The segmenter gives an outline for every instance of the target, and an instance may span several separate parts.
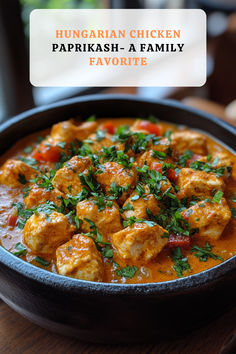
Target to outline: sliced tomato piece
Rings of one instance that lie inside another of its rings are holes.
[[[202,156],[197,154],[193,154],[192,158],[191,159],[187,161],[186,166],[187,164],[187,168],[190,164],[191,163],[192,163],[202,158]]]
[[[169,169],[168,171],[167,178],[174,182],[176,182],[178,178],[178,177],[174,169]]]
[[[13,214],[10,214],[8,218],[7,225],[12,227],[16,226],[17,222],[18,216]]]
[[[47,146],[44,142],[42,143],[41,143],[35,152],[33,156],[37,161],[41,161],[56,162],[60,159],[60,150],[58,146],[48,144]]]
[[[102,130],[106,130],[109,134],[113,135],[114,134],[116,130],[115,126],[113,122],[107,122],[103,124],[102,123],[101,128]]]
[[[167,245],[168,248],[180,247],[185,249],[189,249],[191,244],[191,240],[190,237],[183,235],[176,235],[171,233],[169,236],[168,242]]]
[[[137,127],[138,131],[140,128],[140,130],[144,130],[150,133],[151,134],[155,134],[153,135],[160,136],[161,134],[161,130],[159,126],[155,124],[148,121],[142,120],[138,123]]]
[[[152,169],[159,172],[160,173],[162,173],[162,164],[157,162],[153,162],[152,165]]]

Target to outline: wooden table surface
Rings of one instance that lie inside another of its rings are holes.
[[[229,343],[229,338],[236,329],[236,308],[225,314],[213,322],[198,330],[182,338],[171,340],[164,339],[160,340],[154,345],[119,346],[102,345],[90,344],[49,332],[31,323],[16,313],[0,300],[0,354],[11,353],[18,354],[50,353],[54,354],[79,353],[141,353],[180,354],[193,354],[198,353],[205,354],[236,354],[236,346],[221,351],[224,343]],[[212,113],[210,105],[209,113]]]
[[[84,343],[75,339],[61,336],[43,329],[33,324],[16,313],[1,301],[0,306],[0,354],[31,354],[38,353],[42,354],[46,353],[55,354],[78,353],[133,353],[138,354],[138,353],[182,354],[194,354],[198,353],[205,354],[218,354],[224,343],[236,328],[236,308],[203,328],[199,329],[185,337],[173,340],[161,340],[153,345],[148,344],[144,345],[126,346],[97,345],[95,344]],[[236,347],[235,350],[226,352],[223,354],[231,354],[236,353]]]

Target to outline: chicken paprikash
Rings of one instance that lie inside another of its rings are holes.
[[[92,116],[85,122],[80,123],[74,120],[69,120],[53,125],[50,131],[44,131],[22,139],[1,158],[2,166],[0,170],[0,241],[2,246],[16,256],[32,264],[62,275],[80,279],[99,282],[138,283],[166,281],[200,272],[216,265],[236,254],[236,170],[234,166],[235,155],[219,143],[201,132],[158,121],[152,116],[146,119],[96,119]]]

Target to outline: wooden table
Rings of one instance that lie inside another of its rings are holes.
[[[12,310],[4,303],[0,301],[0,354],[7,354],[11,353],[16,354],[33,354],[38,353],[42,354],[47,353],[57,354],[64,353],[136,353],[134,354],[143,353],[178,354],[192,354],[199,353],[214,354],[219,353],[224,343],[228,341],[231,333],[236,330],[236,308],[227,313],[220,318],[200,329],[182,338],[171,340],[164,339],[153,345],[119,346],[99,345],[84,343],[77,340],[52,333],[43,329],[23,318]],[[221,354],[236,354],[236,347],[221,352]]]
[[[132,353],[139,354],[137,353],[184,354],[192,354],[199,353],[214,354],[219,353],[220,349],[225,341],[236,327],[236,308],[210,324],[182,338],[175,340],[161,340],[154,345],[118,346],[104,345],[100,345],[84,343],[72,338],[64,337],[60,335],[52,333],[33,324],[16,313],[8,307],[5,303],[1,302],[0,305],[0,354],[33,354],[38,353],[42,354],[47,353],[55,354],[78,353]],[[231,351],[232,354],[236,352],[236,347],[235,351]],[[231,354],[228,350],[227,354]]]

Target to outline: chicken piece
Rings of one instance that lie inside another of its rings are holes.
[[[76,214],[79,219],[82,219],[81,230],[82,232],[86,233],[91,231],[90,226],[88,222],[83,219],[86,218],[92,221],[96,226],[101,234],[107,238],[107,235],[114,233],[122,229],[119,210],[118,206],[114,201],[111,207],[106,206],[103,210],[98,211],[98,207],[93,200],[85,200],[78,203],[76,209]]]
[[[171,192],[172,194],[176,194],[175,193],[174,189],[171,183],[167,177],[166,179],[162,179],[160,182],[161,186],[161,193],[164,193],[168,188],[170,193]]]
[[[37,172],[36,170],[22,161],[11,159],[10,159],[5,162],[5,164],[1,167],[0,172],[0,184],[3,184],[13,188],[23,187],[26,184],[33,178],[36,176]]]
[[[159,225],[155,225],[151,227],[143,223],[136,223],[129,227],[128,227],[112,235],[112,244],[116,249],[120,257],[124,259],[132,260],[132,262],[139,261],[147,262],[156,257],[167,243],[169,239],[164,235],[167,231],[160,226]]]
[[[194,229],[196,228],[200,230],[198,232],[196,235],[203,237],[208,237],[214,239],[214,240],[219,239],[231,217],[231,213],[226,201],[223,197],[219,203],[212,203],[203,201],[198,203],[186,210],[181,213],[184,219],[190,223],[190,227]]]
[[[165,152],[156,149],[154,145],[152,149],[145,152],[140,156],[137,157],[136,161],[139,167],[141,167],[145,164],[152,170],[156,162],[157,163],[161,163],[159,164],[168,163],[174,164],[174,162],[172,158],[166,155],[164,159],[160,159],[159,157],[153,157],[155,156],[155,152],[153,152],[153,150],[156,151]]]
[[[72,123],[74,122],[70,120],[67,121],[64,121],[57,124],[53,125],[50,135],[53,141],[56,142],[62,142],[71,143],[73,140],[77,139],[81,141],[85,139],[97,129],[97,123],[95,122],[85,122],[81,124],[78,126]]]
[[[135,190],[124,204],[123,207],[125,209],[130,206],[133,208],[130,210],[125,210],[122,214],[123,219],[127,219],[134,216],[139,219],[148,219],[147,209],[149,209],[153,215],[156,215],[159,211],[160,209],[158,205],[158,201],[157,200],[153,194],[149,194],[149,189],[146,185],[144,188],[145,192],[145,194],[137,199],[138,195]]]
[[[201,155],[207,155],[208,152],[207,147],[207,140],[205,136],[197,132],[186,130],[182,131],[174,132],[171,136],[171,142],[170,146],[173,152],[173,156],[177,157],[185,153],[186,150],[189,150],[196,154]]]
[[[103,131],[98,131],[101,132],[101,135],[98,133],[90,135],[87,139],[87,143],[88,143],[92,152],[93,153],[97,153],[101,151],[103,147],[110,147],[116,144],[112,141],[112,137],[110,134],[106,133]]]
[[[150,148],[151,150],[163,152],[167,154],[169,153],[170,146],[170,142],[169,142],[168,138],[164,138],[166,137],[162,138],[157,142],[154,145],[153,142],[150,146]]]
[[[222,176],[224,180],[228,180],[227,179],[231,174],[232,169],[234,164],[232,159],[229,154],[225,153],[221,152],[223,153],[216,153],[212,155],[212,161],[211,163],[213,167],[217,169],[220,168],[225,167],[224,172],[223,176]]]
[[[75,278],[84,280],[101,282],[103,279],[103,262],[101,256],[98,251],[92,239],[88,237],[83,235],[77,234],[68,242],[59,247],[56,252],[56,260],[57,270],[59,274]]]
[[[64,196],[64,194],[59,191],[59,190],[55,188],[55,189],[48,191],[45,188],[41,188],[36,185],[35,184],[29,192],[28,196],[24,199],[24,203],[27,209],[30,209],[38,206],[47,202],[48,201],[52,201],[56,206],[60,207],[61,205],[61,200]]]
[[[105,193],[115,196],[118,202],[121,206],[128,197],[132,191],[136,184],[137,178],[137,174],[136,170],[134,166],[130,169],[126,169],[121,165],[115,162],[107,162],[100,166],[102,173],[95,175],[98,182],[102,187]]]
[[[216,168],[225,167],[232,167],[233,165],[233,161],[229,154],[221,152],[217,153],[214,153],[212,156],[212,166]]]
[[[178,193],[179,198],[187,197],[191,197],[193,195],[200,197],[203,196],[210,196],[213,190],[224,190],[225,186],[223,179],[216,177],[213,173],[209,173],[202,171],[196,171],[190,168],[182,168],[178,176],[177,184],[180,189]]]
[[[70,239],[72,235],[75,230],[75,227],[69,224],[69,222],[66,216],[55,211],[48,215],[43,214],[45,213],[34,214],[28,219],[23,230],[24,240],[25,244],[35,253],[46,254],[52,254],[56,249],[59,246]]]
[[[82,190],[83,186],[78,175],[82,172],[86,177],[89,172],[89,168],[93,165],[88,157],[79,158],[75,156],[69,160],[65,165],[65,166],[57,171],[52,181],[54,188],[56,188],[63,193],[68,194],[68,193],[74,196]]]
[[[140,127],[140,125],[141,119],[137,119],[130,128],[130,132],[131,131],[135,133],[140,133],[149,134],[151,133],[147,131],[147,129]],[[147,122],[148,124],[148,121]]]

